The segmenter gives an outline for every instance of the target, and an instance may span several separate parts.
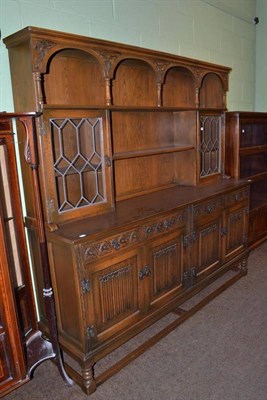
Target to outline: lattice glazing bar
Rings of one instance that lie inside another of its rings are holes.
[[[104,154],[102,146],[103,141],[102,118],[52,118],[50,121],[53,145],[54,171],[56,184],[58,205],[58,211],[61,212],[101,203],[106,201],[104,189],[104,172],[103,168]]]
[[[201,116],[200,121],[201,129],[200,127],[201,135],[201,139],[199,149],[201,157],[201,168],[200,177],[203,177],[215,174],[220,172],[220,165],[221,157],[220,150],[221,146],[220,142],[221,140],[220,136],[221,124],[221,116]]]

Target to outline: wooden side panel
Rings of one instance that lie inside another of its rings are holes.
[[[72,250],[70,247],[63,244],[49,243],[48,246],[51,274],[55,298],[59,334],[65,339],[72,343],[79,348],[84,349],[84,324],[82,314],[83,309],[81,299],[81,280],[78,274],[79,272],[75,260],[72,256]]]
[[[232,177],[239,178],[240,170],[239,151],[240,137],[239,128],[240,130],[239,122],[239,118],[226,113],[226,122],[225,131],[226,135],[225,148],[225,171],[226,175],[228,175]]]

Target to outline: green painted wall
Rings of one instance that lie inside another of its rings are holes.
[[[259,24],[257,25],[256,44],[256,64],[255,95],[255,110],[260,111],[267,112],[267,0],[257,0],[257,8],[256,12],[259,19]]]
[[[2,38],[28,25],[69,32],[136,45],[190,57],[231,67],[230,88],[228,95],[228,110],[254,110],[255,100],[255,46],[257,26],[253,25],[253,18],[256,13],[256,0],[0,0],[0,25],[2,33]],[[1,41],[0,52],[0,110],[13,111],[13,106],[7,50]]]

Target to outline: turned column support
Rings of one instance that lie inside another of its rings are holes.
[[[247,275],[248,271],[247,262],[248,264],[248,260],[249,259],[245,258],[243,259],[242,259],[238,267],[239,272],[243,275]]]
[[[34,72],[33,74],[34,80],[35,98],[37,99],[37,103],[36,105],[39,111],[40,110],[43,108],[44,103],[44,99],[42,87],[42,74],[39,72]]]
[[[106,98],[106,105],[112,105],[112,101],[111,88],[111,79],[107,78],[105,78],[105,82]]]
[[[196,108],[198,108],[200,104],[200,88],[198,87],[196,87],[195,92],[195,104]]]
[[[159,82],[157,84],[157,106],[160,107],[162,106],[162,84],[163,83]]]
[[[86,394],[91,394],[96,391],[96,382],[94,376],[94,363],[90,362],[83,368],[82,368],[83,388]]]

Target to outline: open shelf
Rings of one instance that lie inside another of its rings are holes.
[[[256,181],[261,181],[261,180],[266,178],[267,176],[267,171],[257,173],[257,171],[253,171],[256,173],[253,175],[248,175],[241,178],[242,179],[247,178],[251,181],[255,182]],[[246,172],[245,170],[244,172]]]
[[[250,155],[267,152],[267,144],[263,145],[256,145],[249,147],[244,147],[240,148],[240,155],[243,156]],[[267,153],[266,156],[267,158]]]
[[[226,111],[226,108],[216,107],[211,107],[207,108],[203,107],[198,107],[166,106],[128,106],[120,105],[122,106],[112,105],[106,105],[102,103],[93,105],[87,104],[80,105],[78,104],[65,104],[59,103],[61,104],[44,104],[43,107],[44,110],[54,110],[52,109],[59,110],[108,110],[116,112],[116,111],[135,112],[141,111],[146,112],[168,112],[191,111],[197,111],[209,113],[212,112],[221,112]]]
[[[111,112],[113,151],[116,159],[135,156],[140,157],[147,155],[158,154],[189,150],[196,147],[196,134],[197,130],[196,119],[196,111],[181,111],[177,112],[167,111],[159,113],[151,112],[124,111],[124,112]]]
[[[166,147],[151,149],[142,150],[129,152],[115,153],[113,155],[113,160],[121,160],[129,158],[142,157],[153,155],[171,153],[186,151],[194,149],[194,146],[169,146],[171,147]]]
[[[257,180],[259,180],[265,177],[267,173],[267,172],[259,169],[249,169],[245,170],[243,169],[240,173],[240,178],[243,179],[247,178],[254,181]]]
[[[45,74],[44,85],[44,94],[45,102],[49,104],[58,104],[71,105],[75,103],[79,105],[92,104],[105,104],[105,87],[102,75],[101,67],[95,56],[85,51],[77,49],[64,49],[54,54],[50,60],[48,73]]]
[[[251,154],[244,156],[240,157],[240,178],[251,178],[255,176],[258,176],[267,172],[267,153],[263,153],[262,152],[255,154]]]
[[[224,94],[223,96],[224,91],[223,82],[217,74],[213,73],[209,73],[204,76],[200,90],[200,101],[199,106],[205,108],[215,107],[220,108],[225,108],[224,99]]]
[[[157,96],[156,75],[155,71],[149,63],[143,60],[137,59],[132,59],[128,58],[121,61],[117,66],[115,72],[115,76],[112,82],[112,103],[118,106],[122,105],[127,106],[157,106]]]
[[[174,66],[168,70],[165,77],[165,81],[162,88],[162,102],[163,106],[174,107],[196,107],[195,89],[195,85],[194,78],[191,71],[187,68],[182,67],[178,66]]]
[[[267,141],[267,122],[262,116],[260,119],[256,118],[256,119],[252,117],[252,121],[249,121],[249,119],[244,118],[244,121],[241,122],[240,131],[240,148],[252,147],[259,146],[265,146]]]
[[[251,210],[255,209],[256,208],[262,207],[267,205],[267,174],[266,172],[264,179],[263,177],[261,180],[257,180],[251,183],[251,195],[250,206]]]
[[[115,188],[116,200],[119,201],[126,198],[134,197],[151,192],[182,183],[194,184],[194,176],[192,172],[196,167],[195,163],[194,150],[191,150],[187,152],[182,152],[157,154],[140,157],[135,157],[127,159],[116,160],[114,164],[114,172],[116,185]],[[194,167],[186,169],[179,168],[179,164],[189,162]]]

